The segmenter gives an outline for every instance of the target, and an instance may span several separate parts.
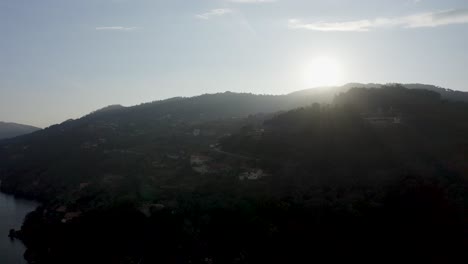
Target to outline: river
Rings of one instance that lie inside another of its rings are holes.
[[[25,251],[25,247],[19,240],[11,240],[8,236],[9,230],[13,228],[18,229],[20,228],[26,214],[34,210],[38,204],[34,202],[15,198],[12,196],[0,193],[0,264],[26,264],[23,255]]]

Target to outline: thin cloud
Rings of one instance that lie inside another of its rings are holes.
[[[277,1],[275,0],[229,0],[229,2],[238,3],[269,3]]]
[[[365,19],[363,20],[348,21],[342,22],[323,22],[305,23],[297,19],[290,19],[288,23],[290,29],[301,29],[328,32],[332,31],[345,32],[363,32],[370,31],[374,29],[395,27],[406,28],[426,28],[443,26],[455,24],[464,24],[468,23],[468,9],[454,9],[442,11],[432,12],[416,14],[408,16],[388,18],[379,18],[372,20]]]
[[[317,31],[322,31],[326,32],[331,31],[341,31],[345,32],[350,31],[357,31],[355,32],[364,31],[368,31],[372,24],[369,20],[365,20],[345,22],[324,22],[308,23],[304,23],[297,19],[289,19],[289,27],[292,29],[303,29]]]
[[[225,9],[221,8],[219,9],[214,9],[209,11],[205,13],[196,15],[195,17],[199,19],[203,19],[207,20],[212,18],[215,17],[219,17],[234,12],[230,9]]]
[[[114,26],[104,26],[102,27],[96,27],[95,29],[98,31],[132,31],[137,29],[137,27],[132,27]]]

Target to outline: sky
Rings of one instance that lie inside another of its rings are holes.
[[[281,94],[322,85],[336,85],[351,82],[376,83],[426,83],[452,89],[468,91],[468,0],[129,0],[0,0],[0,120],[44,127],[73,118],[78,118],[94,110],[113,104],[131,105],[178,96],[187,96],[228,91],[264,94]]]

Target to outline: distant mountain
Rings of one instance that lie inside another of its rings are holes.
[[[70,119],[60,124],[56,124],[28,136],[6,140],[0,143],[0,159],[5,159],[0,169],[8,167],[8,174],[0,174],[2,191],[44,200],[48,199],[62,193],[63,188],[73,189],[78,184],[91,181],[99,181],[109,173],[119,175],[133,175],[132,170],[148,166],[153,169],[152,164],[138,165],[142,162],[140,152],[149,154],[149,160],[160,160],[168,155],[172,156],[179,155],[181,151],[187,153],[215,143],[217,138],[237,130],[247,122],[260,122],[273,113],[289,110],[317,103],[330,103],[332,96],[328,92],[319,90],[310,90],[307,95],[259,95],[229,92],[203,95],[188,98],[180,97],[146,103],[131,107],[113,106],[103,108],[76,120]],[[201,132],[199,137],[193,136],[195,130]],[[127,165],[122,165],[121,159],[123,159]],[[180,172],[174,169],[171,174]]]
[[[314,97],[323,101],[331,101],[335,95],[346,92],[352,88],[382,88],[386,84],[367,83],[369,84],[359,83],[349,83],[342,86],[321,87],[303,90],[292,93],[288,95],[297,97],[308,96],[313,95]],[[427,90],[435,92],[440,94],[442,99],[454,101],[468,102],[468,92],[453,90],[433,85],[414,83],[416,84],[398,84],[404,87],[410,89]],[[388,85],[394,85],[393,83]]]
[[[131,124],[137,127],[140,125],[151,126],[160,124],[160,120],[171,120],[171,122],[175,122],[198,123],[228,118],[242,118],[250,115],[271,113],[290,110],[299,107],[310,105],[314,103],[329,103],[336,93],[332,90],[320,89],[311,89],[305,94],[293,93],[285,95],[259,95],[247,93],[238,93],[228,92],[212,94],[208,94],[192,97],[178,97],[146,103],[130,107],[125,107],[118,105],[111,105],[95,111],[79,119],[75,120],[70,119],[60,124],[54,125],[49,128],[53,130],[56,129],[68,130],[77,128],[86,124],[92,124],[106,122],[114,122],[120,127]],[[42,133],[47,133],[52,130],[46,129]]]
[[[112,105],[93,112],[76,120],[71,119],[33,134],[4,141],[0,145],[0,157],[4,159],[13,178],[3,174],[2,190],[41,199],[56,195],[64,186],[55,186],[59,176],[68,188],[75,188],[76,184],[103,177],[109,173],[124,172],[130,174],[130,166],[124,166],[120,172],[117,168],[122,165],[117,162],[115,154],[149,153],[151,159],[156,159],[169,154],[192,151],[215,143],[218,138],[226,134],[230,134],[246,124],[260,123],[279,113],[302,107],[307,107],[317,103],[324,105],[333,104],[334,98],[354,88],[383,88],[382,84],[369,84],[352,83],[341,86],[317,88],[299,91],[284,95],[258,95],[247,93],[237,93],[229,92],[213,94],[206,94],[189,98],[179,97],[127,107]],[[420,90],[429,90],[445,99],[462,102],[468,93],[449,90],[434,86],[418,84],[406,84],[402,87]],[[125,163],[140,162],[138,154],[125,157]],[[61,167],[67,167],[70,172],[65,173]],[[194,139],[193,133],[203,135]],[[104,160],[108,160],[108,165],[102,165]],[[17,184],[20,178],[25,182]],[[10,183],[7,178],[14,179]]]
[[[468,92],[459,91],[455,90],[448,89],[432,85],[420,84],[404,84],[403,86],[410,89],[420,89],[427,90],[439,93],[442,97],[444,99],[454,101],[459,101],[468,102]]]
[[[113,105],[110,105],[97,110],[91,113],[92,114],[97,114],[107,112],[109,112],[122,109],[125,108],[124,106],[117,104]]]
[[[31,133],[41,129],[39,128],[27,125],[19,124],[15,123],[11,123],[1,122],[0,120],[0,139],[3,139],[10,138]]]
[[[327,104],[331,103],[335,96],[348,91],[352,88],[381,88],[384,84],[377,84],[349,83],[342,86],[321,87],[303,90],[283,95],[259,95],[248,93],[238,93],[228,92],[212,94],[206,94],[189,98],[183,97],[178,97],[146,103],[131,107],[124,107],[120,105],[112,105],[93,112],[77,122],[87,122],[98,119],[105,120],[118,120],[121,122],[128,119],[132,122],[143,122],[154,121],[169,116],[173,119],[177,119],[187,121],[195,121],[199,122],[227,118],[238,118],[260,113],[271,113],[281,111],[287,111],[296,108],[310,105],[314,103]],[[456,91],[431,85],[419,84],[402,84],[402,86],[411,89],[420,89],[433,91],[439,93],[443,99],[468,102],[468,92]]]
[[[375,253],[379,256],[394,256],[410,252],[416,256],[465,257],[468,201],[468,168],[466,162],[468,104],[447,100],[454,92],[435,87],[407,89],[403,85],[349,84],[344,86],[311,89],[280,96],[231,93],[208,94],[190,98],[175,98],[130,107],[110,106],[76,120],[69,120],[29,135],[0,142],[0,175],[2,191],[41,200],[43,206],[27,216],[21,231],[10,234],[21,239],[28,248],[26,256],[31,263],[111,263],[164,263],[180,259],[180,263],[270,263],[311,262],[322,257],[328,260],[338,252]]]

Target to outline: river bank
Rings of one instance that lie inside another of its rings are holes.
[[[27,214],[35,210],[38,205],[36,202],[17,198],[11,195],[0,192],[0,263],[5,264],[27,264],[23,256],[26,248],[22,242],[16,239],[12,239],[8,237],[10,230],[13,229],[19,230],[20,229],[24,219]]]

